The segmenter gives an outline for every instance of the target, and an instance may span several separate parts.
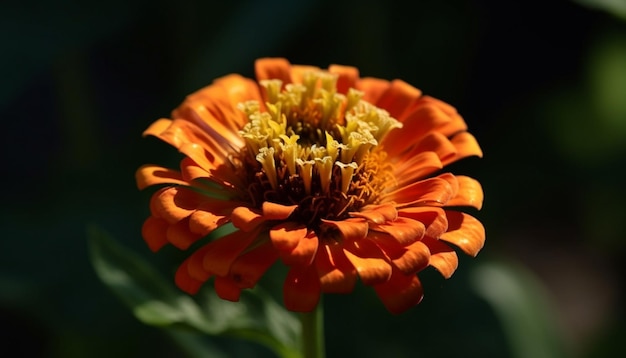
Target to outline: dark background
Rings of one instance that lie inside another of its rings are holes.
[[[0,115],[2,119],[2,209],[0,219],[0,355],[13,350],[12,357],[177,357],[181,350],[158,329],[141,324],[97,278],[88,258],[86,226],[94,223],[112,234],[126,247],[162,264],[164,257],[150,254],[140,237],[140,227],[148,212],[148,194],[135,190],[134,169],[147,161],[176,166],[176,152],[156,141],[141,138],[141,132],[154,120],[167,116],[187,94],[230,72],[251,76],[256,57],[285,56],[293,63],[326,66],[333,63],[357,66],[363,76],[402,79],[458,108],[485,152],[484,159],[470,159],[454,167],[482,181],[486,198],[483,210],[477,214],[487,229],[487,245],[476,260],[462,259],[460,268],[449,282],[425,272],[426,299],[420,306],[396,318],[386,313],[369,288],[348,296],[332,296],[325,299],[328,357],[435,356],[526,357],[518,348],[528,330],[521,326],[511,327],[505,303],[496,304],[472,284],[483,266],[492,263],[513,267],[532,283],[526,294],[539,297],[559,353],[574,357],[618,356],[624,353],[624,287],[622,282],[626,229],[626,11],[619,1],[611,8],[608,1],[416,1],[412,3],[373,1],[124,1],[88,2],[68,1],[5,1],[0,4]],[[237,341],[215,339],[226,352],[236,352]]]

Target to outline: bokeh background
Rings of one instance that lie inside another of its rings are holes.
[[[624,272],[626,216],[626,2],[618,0],[436,1],[280,1],[124,1],[88,2],[65,0],[57,1],[3,1],[0,5],[0,97],[2,180],[0,234],[0,355],[15,357],[183,357],[181,344],[160,329],[142,324],[97,277],[89,259],[87,227],[92,224],[110,233],[119,243],[170,273],[179,257],[174,252],[152,255],[141,240],[140,227],[147,214],[148,193],[137,192],[133,178],[136,167],[149,161],[176,166],[176,152],[140,134],[154,120],[166,116],[189,93],[232,71],[252,77],[254,59],[266,56],[286,56],[291,62],[324,66],[334,63],[357,66],[365,77],[400,78],[458,108],[484,149],[484,159],[468,159],[453,168],[480,179],[486,194],[484,209],[476,214],[487,228],[487,244],[477,259],[462,259],[458,272],[447,282],[428,270],[424,275],[426,297],[421,305],[400,317],[388,314],[370,289],[359,288],[355,294],[325,298],[328,357],[459,357],[625,357]],[[226,338],[207,338],[228,356],[271,356],[266,348]]]

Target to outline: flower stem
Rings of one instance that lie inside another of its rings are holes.
[[[302,313],[300,316],[302,327],[302,348],[303,358],[325,358],[324,335],[323,306],[321,300],[312,312]]]

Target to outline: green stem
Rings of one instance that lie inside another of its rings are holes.
[[[301,314],[300,318],[302,326],[302,348],[303,358],[325,358],[324,335],[323,308],[322,302],[320,301],[315,309],[311,312]]]

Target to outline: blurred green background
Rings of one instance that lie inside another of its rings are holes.
[[[334,63],[358,66],[362,75],[403,80],[456,106],[483,147],[484,159],[470,158],[452,168],[480,179],[486,194],[484,209],[476,214],[487,227],[487,244],[477,259],[462,258],[459,271],[447,282],[431,271],[424,272],[425,298],[421,305],[401,316],[388,315],[371,290],[361,287],[352,295],[325,298],[328,357],[608,357],[625,356],[624,271],[626,224],[626,2],[621,0],[436,1],[395,2],[371,1],[130,1],[85,2],[65,1],[3,1],[0,5],[0,115],[2,119],[2,214],[0,220],[0,355],[14,357],[182,357],[181,345],[161,330],[141,324],[97,277],[88,258],[87,225],[96,225],[168,274],[184,255],[173,250],[153,256],[141,240],[140,227],[148,212],[149,192],[136,191],[133,174],[138,165],[151,162],[176,166],[177,153],[158,141],[141,138],[141,132],[154,120],[166,116],[186,95],[219,77],[234,72],[252,76],[254,58],[281,55],[296,63],[324,66]],[[226,338],[207,338],[228,356],[271,356],[268,349]]]

